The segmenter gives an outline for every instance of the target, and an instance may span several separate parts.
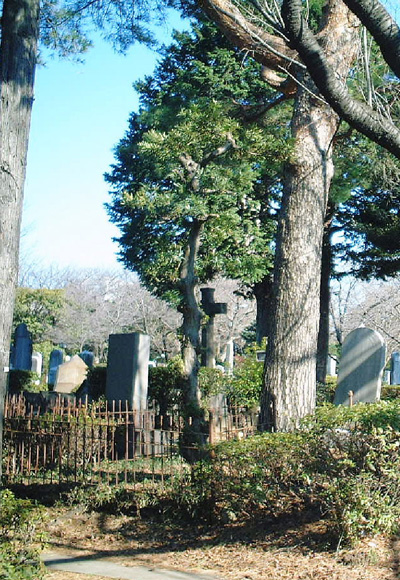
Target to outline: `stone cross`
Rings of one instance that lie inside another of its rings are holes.
[[[202,288],[201,291],[202,298],[201,299],[201,303],[204,313],[208,316],[208,320],[202,330],[202,353],[201,362],[204,367],[215,368],[215,352],[214,319],[217,314],[227,314],[227,303],[215,303],[214,296],[215,288]]]

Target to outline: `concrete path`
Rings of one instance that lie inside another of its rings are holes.
[[[48,569],[103,576],[120,580],[217,580],[217,578],[204,574],[200,575],[170,570],[154,569],[141,566],[133,567],[129,567],[113,563],[113,562],[93,556],[76,556],[53,552],[44,552],[42,556],[42,560]]]

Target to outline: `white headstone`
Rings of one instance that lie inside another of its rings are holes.
[[[383,338],[377,331],[365,327],[361,327],[354,330],[347,335],[342,347],[342,354],[339,365],[338,382],[334,400],[335,404],[350,405],[349,391],[353,391],[353,403],[364,402],[374,402],[380,399],[382,379],[385,366],[386,347]]]
[[[42,372],[42,362],[43,358],[41,353],[37,352],[33,352],[32,354],[31,365],[31,370],[36,373],[40,376]]]

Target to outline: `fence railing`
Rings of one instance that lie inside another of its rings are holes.
[[[4,426],[3,475],[6,484],[63,483],[70,484],[111,484],[143,485],[157,482],[162,484],[174,475],[189,468],[184,458],[196,449],[184,447],[184,429],[190,427],[190,419],[186,422],[177,412],[161,416],[152,411],[132,412],[127,402],[78,404],[74,401],[56,398],[44,406],[30,402],[22,395],[7,397],[5,403]],[[208,414],[208,429],[201,434],[202,442],[212,444],[218,441],[247,437],[256,431],[257,415],[240,409],[210,410]]]

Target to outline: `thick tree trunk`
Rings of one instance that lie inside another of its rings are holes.
[[[261,401],[260,429],[287,431],[296,427],[304,416],[314,411],[316,398],[316,362],[319,319],[322,240],[329,188],[333,173],[332,150],[333,139],[338,126],[338,118],[331,108],[316,96],[316,88],[305,73],[299,80],[299,86],[292,118],[292,132],[295,149],[292,162],[288,165],[285,178],[280,222],[277,240],[275,262],[275,297],[265,363],[264,386]],[[338,78],[345,79],[356,55],[357,45],[357,30],[347,8],[340,0],[329,0],[326,24],[320,38],[321,45],[325,46],[328,60],[335,69]]]
[[[3,405],[6,388],[15,290],[17,282],[20,227],[21,220],[28,142],[33,95],[34,76],[36,64],[39,17],[39,0],[4,0],[1,24],[0,67],[1,72],[0,87],[0,202],[1,206],[0,223],[0,444],[0,451],[2,446]]]
[[[314,97],[304,88],[299,90],[292,121],[292,132],[295,144],[294,162],[287,166],[276,252],[275,271],[275,303],[272,316],[265,363],[265,383],[261,403],[260,429],[287,431],[297,426],[300,419],[314,410],[316,398],[316,361],[319,320],[319,303],[322,239],[329,188],[333,173],[332,142],[339,120],[327,106]]]
[[[317,347],[317,360],[316,377],[317,383],[325,383],[327,367],[327,360],[329,349],[329,325],[330,303],[330,281],[332,269],[331,229],[331,223],[335,209],[333,204],[329,204],[327,211],[323,236],[322,247],[321,281],[320,294],[320,316]]]

